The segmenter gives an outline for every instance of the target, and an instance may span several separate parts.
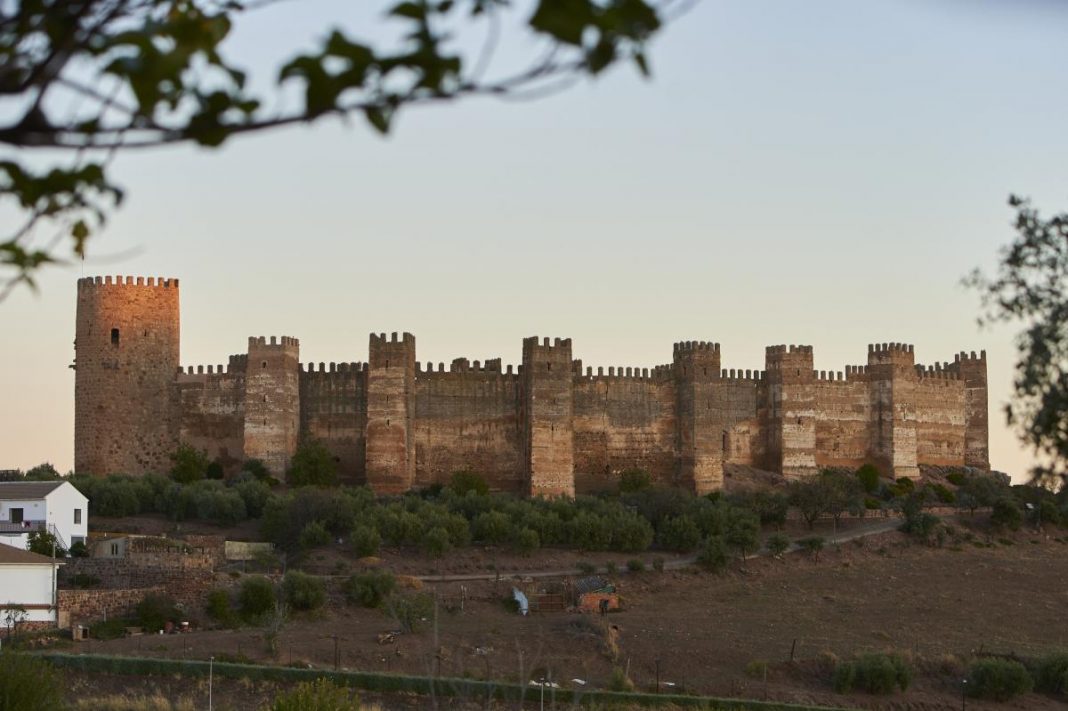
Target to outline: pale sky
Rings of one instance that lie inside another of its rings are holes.
[[[233,142],[220,151],[179,148],[119,158],[114,175],[130,194],[83,266],[46,271],[38,295],[22,289],[0,307],[0,469],[51,461],[63,472],[72,465],[75,280],[82,274],[166,275],[182,280],[182,364],[217,364],[244,350],[248,335],[298,336],[303,361],[365,361],[368,332],[414,332],[419,361],[498,357],[518,364],[524,335],[571,337],[584,365],[649,367],[670,361],[673,341],[718,340],[725,368],[761,368],[766,344],[812,344],[818,370],[865,362],[868,342],[912,342],[919,362],[951,360],[956,351],[987,349],[991,383],[991,464],[1021,479],[1032,459],[1002,422],[1014,357],[1010,331],[977,328],[978,299],[959,285],[973,267],[992,267],[998,248],[1013,239],[1008,193],[1030,195],[1047,213],[1066,209],[1068,8],[1051,0],[702,1],[653,43],[653,81],[642,81],[628,66],[539,102],[478,101],[408,111],[385,140],[356,121],[347,126],[332,120]],[[348,2],[280,3],[239,26],[230,54],[273,76],[268,60],[319,35],[336,20],[376,37],[370,13],[355,15]],[[503,60],[517,62],[531,46],[508,44]]]

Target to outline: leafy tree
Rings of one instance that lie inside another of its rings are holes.
[[[282,583],[282,591],[286,604],[294,610],[307,611],[318,609],[324,605],[326,598],[323,583],[319,578],[297,571],[290,571],[285,574]]]
[[[537,532],[530,528],[523,528],[516,532],[513,545],[517,552],[524,556],[529,555],[540,548],[540,539]]]
[[[781,533],[775,533],[768,537],[766,544],[769,552],[775,557],[779,557],[789,549],[790,545],[790,541],[789,537]]]
[[[633,493],[643,491],[652,487],[652,477],[647,471],[637,468],[634,468],[623,471],[620,477],[619,490],[622,493]]]
[[[791,505],[797,508],[808,528],[812,529],[817,519],[828,510],[828,503],[829,493],[827,484],[823,477],[814,477],[809,479],[791,482],[788,489],[788,499]]]
[[[856,470],[856,477],[866,493],[873,494],[879,489],[879,471],[875,466],[869,463],[865,463]]]
[[[218,588],[209,591],[206,600],[205,607],[207,615],[214,620],[227,627],[233,627],[237,625],[237,618],[232,607],[230,594],[228,590]]]
[[[721,572],[725,570],[731,558],[727,543],[721,536],[711,536],[705,541],[700,550],[698,556],[698,562],[704,567],[712,572]]]
[[[249,81],[226,44],[235,23],[272,2],[172,2],[168,0],[36,0],[16,4],[5,13],[0,40],[0,94],[9,102],[0,126],[0,140],[14,157],[0,163],[0,194],[20,206],[27,218],[0,240],[0,265],[12,274],[0,298],[18,282],[32,284],[37,268],[59,259],[49,248],[30,244],[36,227],[68,237],[75,255],[84,255],[87,238],[103,224],[108,209],[122,201],[123,191],[110,180],[106,169],[115,153],[185,143],[214,149],[233,137],[333,117],[363,116],[375,131],[388,132],[402,109],[412,105],[455,101],[459,98],[557,90],[579,75],[598,75],[618,61],[632,61],[643,74],[648,73],[645,45],[661,26],[661,8],[643,0],[538,0],[524,20],[530,37],[547,41],[550,51],[513,73],[489,78],[499,25],[530,9],[495,0],[464,0],[435,3],[400,0],[387,11],[390,20],[401,32],[382,43],[386,50],[355,39],[339,27],[326,32],[311,51],[278,57],[277,96],[251,89],[265,83]],[[484,23],[490,37],[481,50],[467,51]],[[282,93],[299,95],[298,101],[280,100]],[[40,161],[25,154],[40,151]]]
[[[683,553],[695,550],[701,542],[701,532],[696,523],[686,515],[672,518],[666,519],[660,528],[658,535],[660,545],[665,549]]]
[[[825,539],[820,536],[810,536],[795,541],[801,548],[808,551],[812,556],[814,562],[819,563],[819,555],[825,546]]]
[[[1005,497],[996,501],[992,508],[990,521],[992,526],[997,529],[1005,529],[1015,531],[1019,529],[1022,523],[1023,515],[1019,505],[1011,498]]]
[[[381,537],[376,529],[370,526],[365,525],[361,525],[354,528],[350,537],[350,541],[353,551],[357,556],[362,557],[374,556],[378,553],[381,543]]]
[[[257,480],[266,482],[271,479],[270,473],[263,461],[259,459],[252,458],[245,461],[242,467],[242,471],[249,473]]]
[[[181,444],[171,456],[173,463],[170,473],[172,479],[179,483],[188,484],[205,478],[209,464],[207,453],[188,444]]]
[[[51,665],[30,655],[5,651],[0,654],[0,711],[52,711],[65,707],[63,687],[59,678]]]
[[[29,469],[24,476],[25,480],[32,481],[46,481],[57,480],[62,478],[60,474],[51,463],[46,462]]]
[[[760,527],[757,515],[745,509],[733,509],[730,515],[725,537],[725,543],[736,550],[742,559],[743,569],[747,556],[760,548]]]
[[[420,542],[420,546],[424,553],[433,558],[440,558],[449,552],[452,548],[448,531],[444,528],[440,526],[435,526],[425,531]]]
[[[153,632],[164,629],[166,622],[176,622],[181,615],[173,598],[168,595],[152,593],[144,597],[136,607],[136,618],[139,625],[149,632]]]
[[[396,579],[388,570],[373,569],[352,576],[343,583],[343,591],[348,601],[369,608],[380,607],[393,592],[396,586]]]
[[[468,470],[453,472],[450,479],[449,488],[455,495],[464,496],[469,492],[473,492],[477,495],[484,496],[489,493],[489,487],[483,476]]]
[[[312,521],[305,526],[300,535],[300,548],[307,550],[328,545],[331,541],[330,534],[320,521]]]
[[[432,619],[434,612],[434,601],[432,596],[427,593],[418,592],[405,595],[393,595],[385,600],[385,607],[389,613],[405,632],[413,632],[423,624]]]
[[[211,461],[206,468],[205,473],[205,478],[213,480],[223,480],[225,477],[225,471],[222,463],[217,459]]]
[[[1020,438],[1047,462],[1031,471],[1036,479],[1054,480],[1068,469],[1068,405],[1068,212],[1045,218],[1024,198],[1010,196],[1009,205],[1016,210],[1015,239],[1003,252],[996,275],[988,277],[977,270],[965,281],[981,294],[985,312],[980,323],[1019,323],[1024,329],[1016,338],[1017,361],[1014,382],[1014,397],[1005,410],[1007,422],[1017,428]]]
[[[54,555],[58,558],[65,557],[66,552],[54,534],[46,530],[41,529],[37,529],[30,532],[28,536],[28,551],[50,557]]]
[[[513,524],[509,517],[501,511],[491,511],[479,515],[472,521],[472,533],[475,539],[490,544],[501,544],[507,542],[512,536]]]
[[[993,506],[995,502],[1004,497],[1008,494],[1008,487],[996,478],[992,476],[974,476],[967,479],[962,486],[957,489],[958,505],[964,508],[968,508],[973,514],[977,508]]]
[[[276,608],[277,596],[274,585],[266,578],[259,576],[253,576],[243,580],[239,590],[238,605],[242,617],[249,622],[260,622]]]
[[[839,472],[831,471],[825,471],[820,475],[824,496],[824,510],[831,515],[837,528],[840,523],[841,517],[848,512],[861,516],[865,512],[864,501],[864,488],[856,477]]]
[[[316,440],[309,439],[301,442],[298,446],[292,458],[286,476],[286,480],[289,485],[294,487],[309,486],[337,486],[336,463],[334,457],[329,451],[324,444]]]

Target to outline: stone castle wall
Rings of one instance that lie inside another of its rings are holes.
[[[123,399],[136,402],[138,412],[159,412],[157,419],[99,418],[101,396],[115,380],[97,361],[82,357],[111,344],[91,341],[123,314],[135,314],[138,323],[150,321],[154,302],[161,312],[157,320],[170,325],[172,303],[144,301],[142,286],[108,286],[108,309],[98,308],[97,299],[79,300],[77,447],[81,469],[95,474],[164,471],[168,466],[156,452],[181,440],[206,451],[232,470],[247,458],[261,458],[277,476],[282,476],[301,437],[321,440],[334,455],[343,482],[370,484],[380,494],[397,493],[445,481],[462,468],[482,473],[493,489],[534,495],[570,495],[615,487],[622,471],[639,466],[658,480],[702,493],[721,488],[724,463],[740,463],[801,477],[830,466],[878,465],[888,476],[918,476],[919,464],[989,468],[985,354],[959,354],[953,363],[917,366],[912,346],[902,344],[869,345],[866,365],[847,366],[843,372],[815,371],[812,346],[769,346],[763,370],[722,369],[719,343],[683,342],[675,345],[671,363],[650,368],[586,368],[573,357],[571,340],[528,338],[522,344],[522,364],[503,366],[499,358],[471,362],[463,357],[446,366],[416,362],[416,343],[413,335],[371,334],[367,362],[300,364],[298,339],[250,338],[247,353],[232,356],[224,366],[173,367],[165,383],[121,391]],[[127,368],[136,372],[140,360],[160,356],[159,348],[127,352]],[[154,442],[151,456],[133,457],[129,446],[112,443]],[[145,373],[158,377],[156,364],[145,364]],[[177,348],[177,315],[170,327]],[[129,309],[122,306],[123,294],[129,293]],[[87,280],[94,295],[98,281]]]

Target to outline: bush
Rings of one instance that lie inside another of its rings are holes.
[[[236,625],[236,616],[232,607],[230,594],[227,590],[221,589],[213,589],[208,594],[206,600],[206,612],[209,617],[219,623],[228,627]]]
[[[351,546],[355,554],[360,557],[374,556],[379,552],[381,541],[381,537],[376,529],[370,526],[362,525],[353,529],[350,539]]]
[[[992,511],[990,519],[991,524],[995,529],[1002,530],[1010,530],[1015,531],[1019,529],[1022,523],[1023,516],[1020,508],[1015,501],[1007,497],[1002,497],[993,503]]]
[[[178,483],[187,484],[206,478],[209,462],[206,452],[187,444],[181,444],[171,456],[173,463],[170,473],[171,478]]]
[[[431,595],[427,593],[415,593],[407,595],[394,595],[386,599],[385,604],[389,613],[405,632],[413,632],[433,616],[434,608],[434,601]]]
[[[745,666],[744,671],[747,676],[755,679],[759,679],[766,676],[768,669],[768,663],[763,660],[756,659],[748,662]]]
[[[64,708],[64,700],[59,680],[50,664],[26,655],[6,651],[0,654],[0,711],[51,711]]]
[[[634,684],[627,676],[624,670],[619,667],[614,667],[610,675],[608,685],[609,690],[617,692],[630,692],[634,690]]]
[[[874,465],[867,463],[857,469],[856,476],[865,492],[871,494],[876,492],[879,487],[879,471]]]
[[[871,694],[890,694],[896,687],[905,692],[912,681],[912,668],[901,656],[893,654],[875,654],[864,655],[855,661],[838,664],[832,677],[832,683],[836,692],[845,694],[855,688],[859,688]]]
[[[442,526],[436,526],[427,530],[423,535],[420,541],[420,546],[424,553],[433,558],[440,558],[450,551],[452,547],[448,532]]]
[[[540,548],[541,542],[537,532],[530,528],[522,528],[516,534],[513,543],[513,545],[517,552],[524,556],[529,555]]]
[[[1050,694],[1063,695],[1068,695],[1068,653],[1062,652],[1049,655],[1038,660],[1035,666],[1035,686],[1037,690]]]
[[[657,557],[653,558],[652,565],[653,568],[656,572],[661,573],[664,571],[665,561],[663,557]]]
[[[946,474],[946,479],[955,486],[962,486],[966,480],[966,475],[962,472],[958,471],[954,471]]]
[[[451,475],[448,487],[453,493],[459,496],[464,496],[469,492],[473,492],[479,496],[486,496],[489,492],[489,488],[487,483],[481,475],[471,471],[464,470],[455,472]]]
[[[726,568],[730,561],[730,557],[727,545],[723,538],[719,536],[711,536],[706,541],[702,547],[698,555],[698,562],[704,567],[710,571],[715,572],[721,572]]]
[[[511,519],[502,511],[490,511],[478,515],[472,522],[472,534],[475,539],[490,544],[501,544],[507,542],[512,536],[513,525]]]
[[[279,694],[269,707],[270,711],[360,711],[361,707],[358,696],[347,688],[337,686],[325,678],[320,678],[313,682],[304,682],[289,691]]]
[[[396,580],[393,574],[385,570],[370,570],[365,572],[353,575],[344,582],[342,588],[347,600],[352,603],[371,608],[379,607],[392,593],[396,586]]]
[[[205,478],[213,480],[223,480],[225,476],[225,471],[222,463],[218,460],[212,460],[207,466],[205,470]]]
[[[241,616],[247,621],[256,622],[263,620],[266,616],[275,610],[277,597],[274,585],[266,578],[259,576],[243,579],[238,596],[238,605]]]
[[[989,658],[976,661],[970,668],[967,688],[970,695],[980,698],[1004,702],[1016,696],[1030,692],[1033,687],[1033,680],[1024,665],[1017,661],[1003,659]]]
[[[309,439],[301,442],[298,446],[290,462],[289,468],[286,474],[286,483],[293,487],[310,486],[337,486],[336,464],[334,457],[322,442],[315,440]]]
[[[953,504],[956,500],[956,496],[949,488],[944,485],[935,483],[937,484],[932,484],[928,487],[940,503],[945,504]]]
[[[285,601],[293,610],[306,611],[318,609],[325,604],[325,592],[323,583],[319,578],[297,571],[288,571],[284,577],[282,584],[282,589]]]
[[[244,504],[247,516],[251,518],[261,518],[267,502],[272,496],[269,486],[264,482],[254,479],[246,479],[232,484],[232,490],[240,497]]]
[[[60,558],[65,557],[65,551],[54,534],[42,529],[30,531],[28,538],[28,551],[48,557],[54,556]]]
[[[262,482],[266,482],[271,479],[270,473],[263,461],[258,459],[253,458],[245,461],[242,467],[242,471],[250,473],[255,479]]]
[[[326,529],[320,521],[312,521],[305,526],[300,535],[299,542],[301,548],[307,550],[328,545],[331,541],[330,533]]]
[[[77,541],[71,545],[69,552],[72,557],[78,558],[89,557],[89,551],[86,545],[83,541]]]
[[[768,550],[772,555],[776,557],[780,556],[788,550],[791,544],[789,537],[781,533],[775,533],[768,537],[766,544]]]
[[[632,559],[627,562],[627,567],[628,571],[633,572],[643,572],[645,569],[645,565],[643,561],[639,559]]]
[[[685,516],[680,516],[666,519],[660,527],[659,536],[659,543],[666,549],[682,553],[686,553],[694,551],[700,543],[701,537],[701,532],[693,519]]]
[[[177,610],[175,600],[169,596],[160,594],[149,594],[137,605],[135,614],[138,625],[150,632],[162,630],[167,622],[177,622],[182,614]]]
[[[632,493],[642,491],[652,487],[652,476],[646,471],[638,468],[634,468],[623,471],[620,477],[619,490],[622,493]]]

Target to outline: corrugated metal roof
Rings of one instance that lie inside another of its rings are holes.
[[[0,565],[51,565],[54,561],[49,557],[45,556],[8,545],[0,543]],[[62,565],[62,560],[57,559],[55,562]]]
[[[0,482],[0,500],[38,499],[43,498],[67,481],[55,481]]]

